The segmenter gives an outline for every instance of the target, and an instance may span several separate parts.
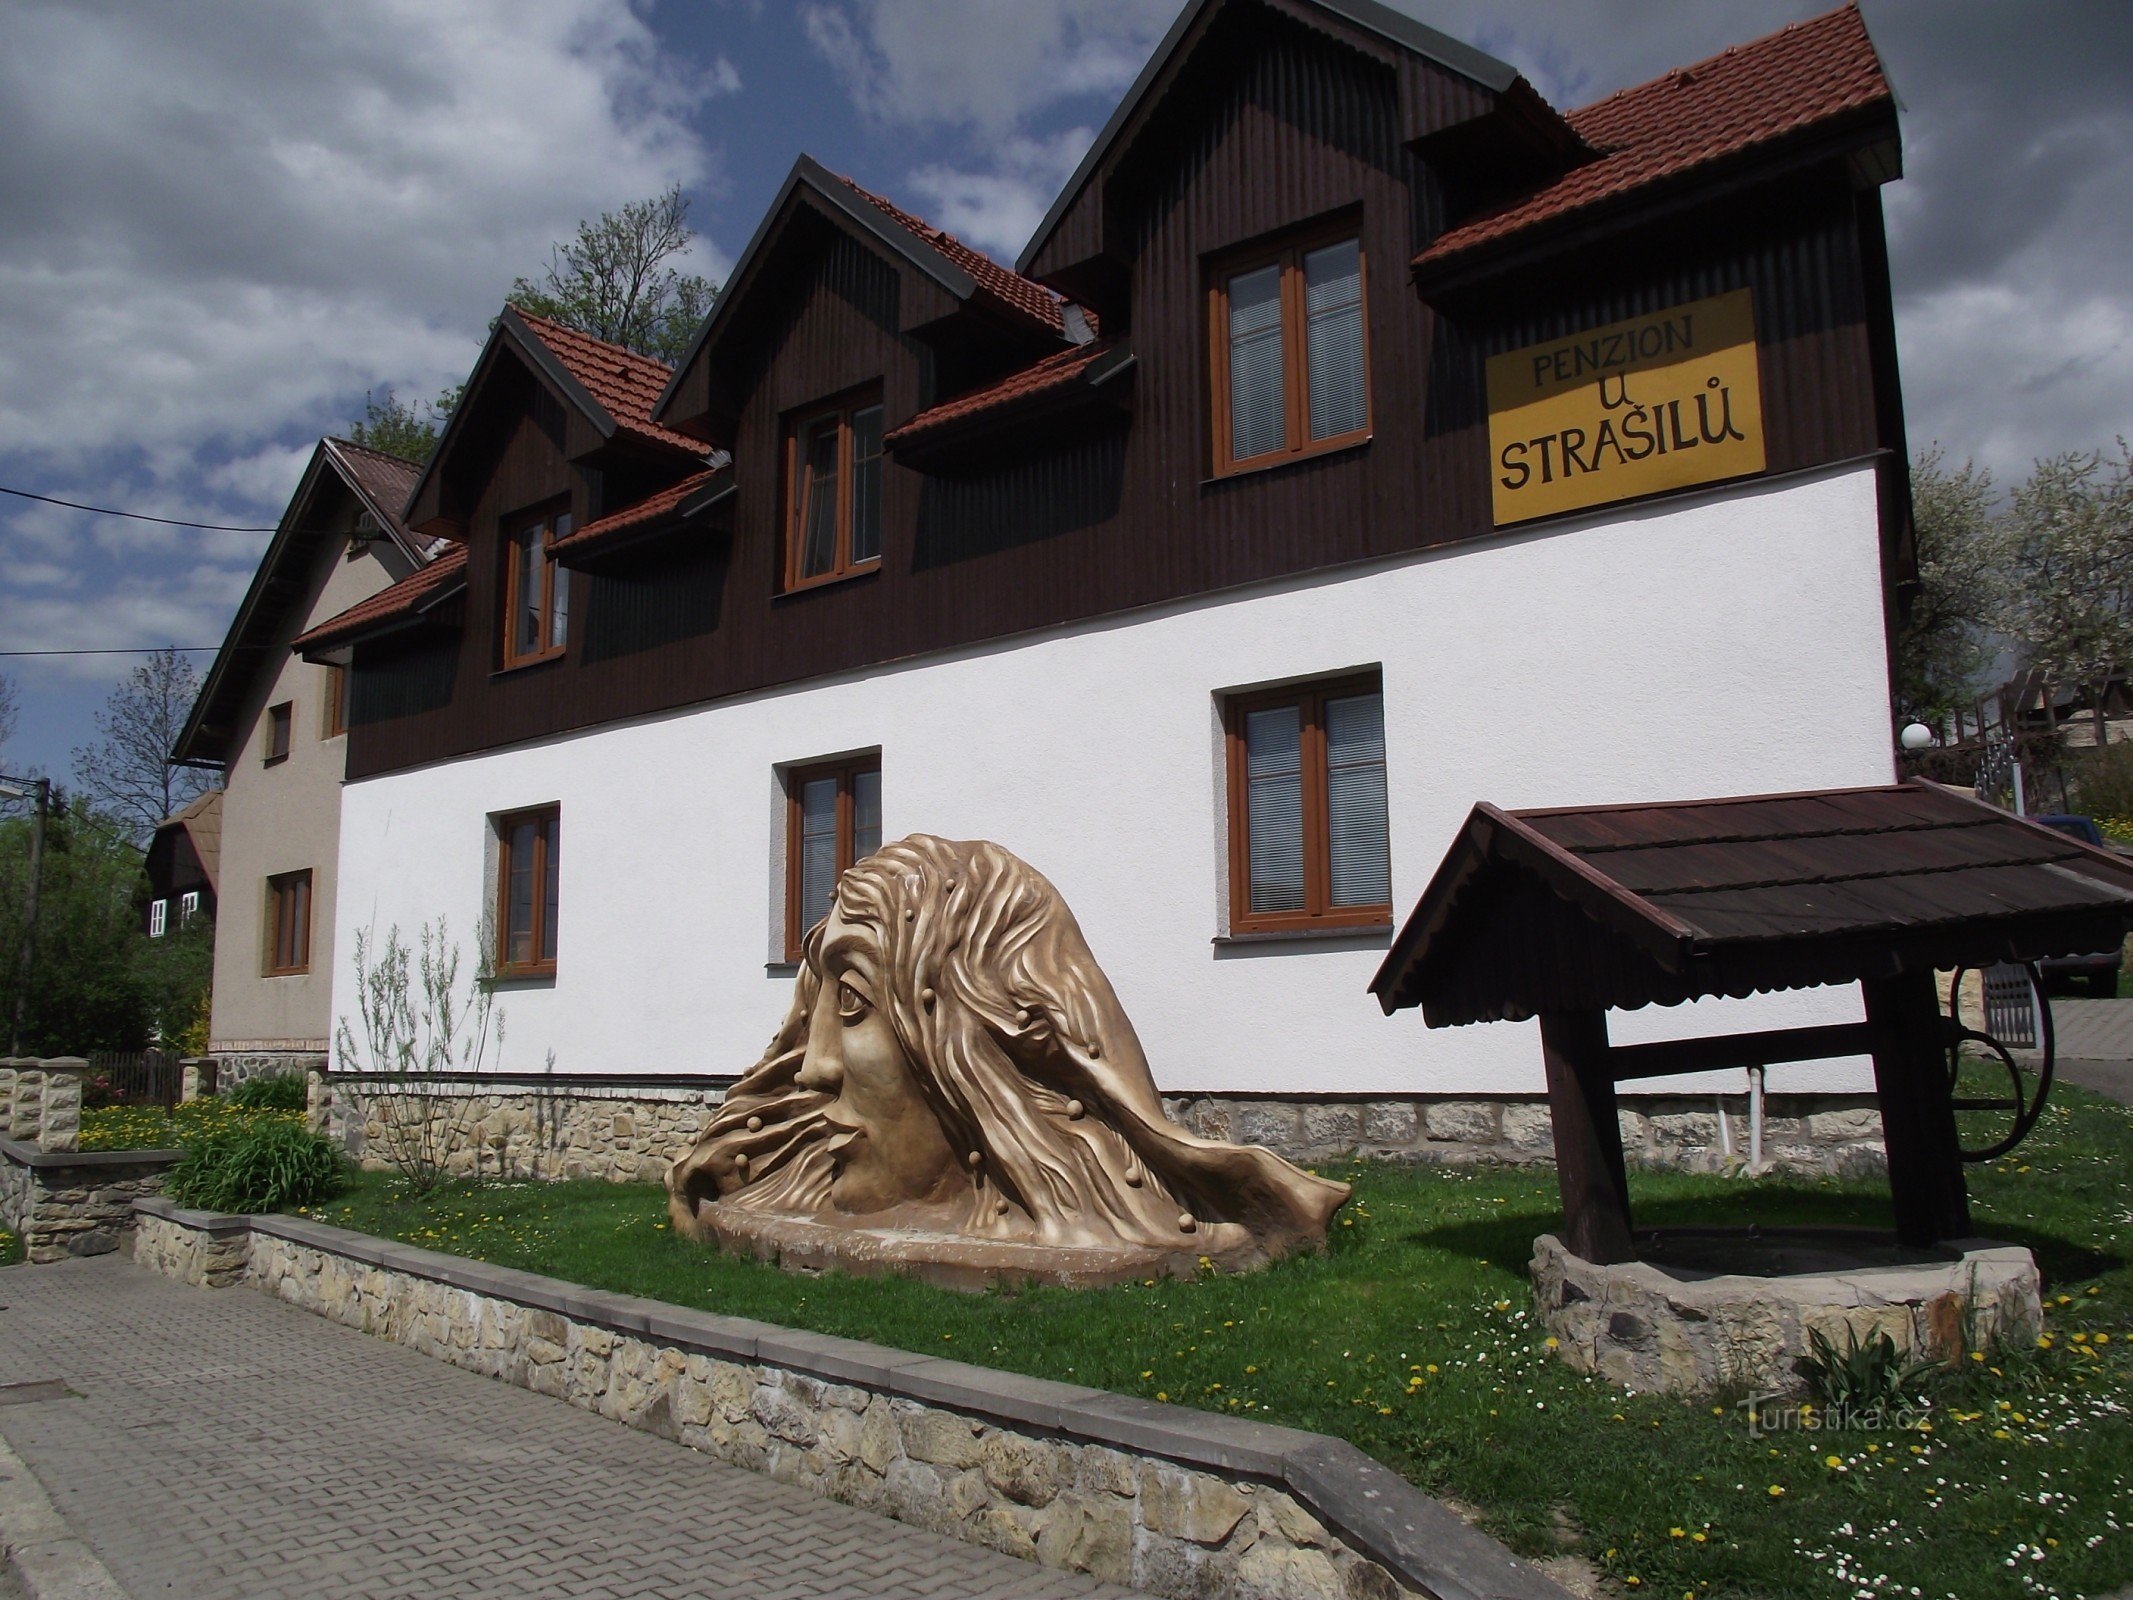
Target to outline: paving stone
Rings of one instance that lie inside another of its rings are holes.
[[[1129,1597],[1130,1591],[1025,1562],[838,1504],[242,1290],[195,1290],[108,1255],[0,1274],[0,1385],[61,1378],[77,1397],[0,1408],[0,1435],[32,1467],[60,1513],[136,1600],[257,1600],[271,1595],[336,1600],[567,1594],[585,1600],[706,1593],[775,1597]]]

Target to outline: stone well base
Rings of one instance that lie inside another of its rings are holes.
[[[1794,1363],[1810,1351],[1809,1333],[1817,1330],[1839,1350],[1885,1332],[1898,1349],[1918,1356],[1952,1360],[2000,1340],[2032,1341],[2041,1325],[2040,1275],[2027,1249],[1987,1240],[1955,1241],[1930,1251],[1902,1250],[1889,1235],[1860,1229],[1678,1229],[1637,1236],[1644,1259],[1605,1267],[1575,1256],[1552,1234],[1538,1238],[1531,1266],[1538,1312],[1568,1364],[1639,1392],[1796,1391],[1802,1386]]]

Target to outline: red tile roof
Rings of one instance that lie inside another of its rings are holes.
[[[291,648],[304,653],[345,643],[383,623],[414,614],[428,600],[438,597],[462,578],[467,564],[467,546],[457,542],[449,544],[430,564],[297,637]]]
[[[991,384],[936,405],[920,413],[887,435],[885,441],[891,448],[912,444],[948,427],[1064,389],[1077,382],[1099,359],[1117,347],[1118,339],[1102,339],[1054,353]]]
[[[709,486],[728,467],[724,463],[693,474],[631,505],[590,522],[553,545],[552,552],[561,558],[601,545],[614,536],[651,525],[671,515],[684,501]]]
[[[1011,312],[1030,320],[1051,334],[1063,336],[1062,303],[1060,297],[1043,285],[995,262],[942,229],[937,228],[840,174],[840,181],[930,247],[938,251],[975,280],[980,293]]]
[[[409,546],[419,548],[426,542],[409,534],[402,516],[422,465],[345,439],[331,438],[328,442],[364,495],[390,519],[394,529]]]
[[[1529,230],[1601,208],[1833,120],[1894,102],[1857,4],[1850,4],[1567,114],[1567,122],[1600,153],[1599,160],[1574,168],[1533,193],[1449,230],[1416,257],[1416,266],[1435,267]]]
[[[514,311],[616,423],[618,431],[646,442],[671,447],[700,458],[704,449],[702,443],[652,422],[652,411],[672,375],[672,369],[658,361],[604,341],[514,306]]]

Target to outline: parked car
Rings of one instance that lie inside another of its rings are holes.
[[[2115,946],[2109,950],[2088,954],[2047,959],[2039,962],[2039,971],[2047,991],[2057,986],[2057,982],[2085,981],[2091,995],[2109,998],[2117,995],[2122,959],[2122,946]],[[2069,814],[2039,814],[2029,820],[2069,835],[2099,849],[2111,849],[2096,823],[2091,817]]]

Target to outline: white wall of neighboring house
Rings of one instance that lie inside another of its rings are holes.
[[[1427,1031],[1417,1010],[1386,1019],[1366,990],[1385,943],[1222,945],[1226,865],[1217,692],[1371,665],[1383,667],[1395,913],[1404,917],[1477,798],[1512,807],[1660,799],[1892,781],[1874,472],[1856,465],[1636,508],[941,655],[350,784],[343,793],[333,1010],[353,1011],[352,934],[413,933],[441,913],[468,947],[491,895],[487,819],[499,812],[559,802],[562,821],[558,970],[553,980],[503,986],[506,1071],[537,1070],[552,1049],[557,1072],[739,1072],[755,1061],[787,1006],[791,970],[774,962],[785,855],[777,767],[879,746],[887,838],[915,831],[998,840],[1048,874],[1072,907],[1135,1023],[1163,1089],[1314,1093],[1539,1092],[1538,1040],[1530,1024]],[[1848,989],[1619,1016],[1619,1039],[1858,1017]],[[1865,1087],[1854,1061],[1772,1069],[1772,1089]]]

